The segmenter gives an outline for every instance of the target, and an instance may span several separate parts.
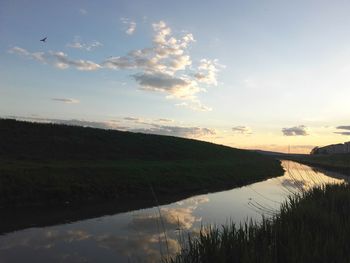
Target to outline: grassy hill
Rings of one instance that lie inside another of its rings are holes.
[[[82,203],[99,202],[108,200],[149,199],[154,198],[153,191],[161,201],[163,197],[184,193],[197,192],[203,192],[237,186],[275,176],[281,175],[283,171],[279,162],[268,157],[252,152],[195,140],[174,137],[154,135],[53,124],[34,123],[4,119],[0,119],[0,207],[70,203]]]

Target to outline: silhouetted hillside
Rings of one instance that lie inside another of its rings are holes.
[[[256,155],[247,151],[232,148],[201,141],[168,136],[154,135],[128,132],[113,130],[107,130],[92,128],[57,124],[35,123],[12,120],[13,119],[0,119],[0,157],[28,159],[96,159],[112,159],[116,160],[125,159],[160,160],[179,160],[188,159],[205,160],[230,156]]]
[[[205,142],[174,137],[153,135],[52,124],[33,123],[11,120],[0,120],[0,207],[31,205],[104,202],[108,200],[153,200],[151,187],[160,199],[165,201],[168,197],[189,195],[195,192],[206,192],[210,190],[221,190],[280,175],[284,172],[278,160],[260,154],[245,150],[241,150]]]

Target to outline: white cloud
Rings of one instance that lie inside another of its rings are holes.
[[[248,134],[252,134],[252,130],[249,127],[245,126],[236,126],[232,128],[232,131],[237,134],[243,134],[247,135]]]
[[[51,100],[59,102],[61,102],[69,104],[75,104],[80,103],[80,101],[76,99],[70,98],[52,98]]]
[[[202,104],[199,100],[195,99],[192,100],[183,102],[176,104],[176,106],[184,107],[195,111],[212,111],[212,108],[209,107]]]
[[[8,52],[12,54],[15,54],[32,59],[40,62],[45,63],[46,61],[45,55],[46,56],[44,52],[34,52],[32,53],[23,48],[15,46],[16,47],[11,48]]]
[[[150,124],[151,128],[142,128],[130,129],[129,131],[135,132],[146,133],[162,135],[175,136],[179,137],[192,138],[197,138],[207,136],[212,136],[216,134],[215,130],[213,129],[197,127],[190,127],[174,126],[162,125],[151,123]]]
[[[174,120],[164,118],[160,118],[155,121],[168,123],[170,122],[174,122]]]
[[[217,79],[217,75],[220,67],[224,66],[220,65],[216,59],[214,60],[202,59],[199,66],[198,67],[198,72],[194,75],[198,82],[204,83],[209,85],[213,85],[217,86],[218,83]]]
[[[163,20],[152,25],[154,31],[153,42],[153,46],[142,49],[130,51],[126,56],[111,57],[103,62],[104,67],[117,70],[122,69],[135,70],[139,71],[132,76],[139,85],[142,90],[165,93],[167,97],[181,100],[184,102],[176,104],[198,111],[207,111],[212,109],[204,105],[198,99],[197,94],[205,90],[199,86],[199,83],[204,83],[210,85],[217,85],[217,73],[220,66],[216,60],[211,60],[205,59],[201,60],[198,68],[199,72],[195,73],[190,73],[191,69],[192,61],[188,51],[190,43],[195,41],[192,34],[187,33],[182,36],[178,37],[173,36],[172,31]]]
[[[87,51],[91,51],[99,47],[103,46],[103,44],[101,42],[97,41],[93,41],[88,43],[84,43],[82,42],[80,37],[79,36],[75,36],[73,41],[72,42],[67,44],[66,46],[72,48],[79,49],[83,49]]]
[[[56,52],[50,51],[46,53],[40,52],[36,52],[32,53],[22,48],[18,47],[14,47],[9,50],[10,53],[14,53],[40,62],[46,64],[50,64],[60,69],[66,69],[70,67],[74,67],[78,70],[85,71],[94,71],[100,69],[101,67],[100,65],[91,61],[85,60],[80,60],[82,59],[76,60],[70,59],[65,53],[61,52]]]
[[[53,64],[57,67],[61,69],[65,69],[70,67],[70,66],[74,67],[79,70],[84,71],[94,71],[100,68],[101,68],[101,66],[91,61],[78,59],[80,60],[73,60],[68,57],[65,53],[61,52],[49,52],[49,53],[54,60]]]
[[[79,11],[79,13],[83,15],[87,15],[88,13],[88,11],[86,9],[82,8],[80,8]]]
[[[136,23],[134,22],[130,22],[128,26],[128,30],[127,28],[126,33],[129,35],[131,35],[135,32],[136,28]]]
[[[309,135],[307,131],[307,127],[303,125],[298,125],[300,126],[297,126],[289,128],[283,128],[282,131],[283,135],[286,136],[305,136]]]
[[[132,70],[136,72],[130,76],[139,84],[141,90],[165,93],[167,98],[181,100],[176,105],[185,107],[199,111],[207,111],[212,109],[201,103],[198,97],[199,93],[206,90],[199,85],[201,84],[218,86],[217,76],[219,69],[223,67],[215,60],[201,59],[195,73],[192,67],[192,60],[188,50],[191,43],[195,42],[193,35],[190,33],[183,33],[182,36],[174,36],[171,29],[163,20],[152,25],[154,32],[152,46],[136,50],[132,50],[123,56],[110,57],[99,64],[92,61],[79,59],[75,60],[68,57],[68,55],[60,51],[56,52],[50,51],[46,53],[40,52],[32,53],[22,48],[16,47],[12,48],[9,52],[18,54],[22,56],[55,66],[60,69],[65,69],[71,67],[84,71],[94,71],[103,68],[117,70]],[[91,50],[102,45],[100,42],[96,41],[89,43],[83,43],[78,36],[75,40],[67,45],[72,48]],[[122,22],[133,25],[129,19],[122,19]],[[131,33],[135,30],[131,28]]]
[[[122,23],[127,26],[126,31],[125,29],[125,33],[129,35],[133,35],[136,30],[136,27],[137,25],[135,21],[131,21],[130,19],[126,18],[121,18]]]

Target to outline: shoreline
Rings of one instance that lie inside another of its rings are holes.
[[[131,211],[155,207],[158,206],[152,195],[151,190],[147,196],[139,197],[134,199],[124,198],[118,200],[102,202],[77,204],[68,204],[64,205],[60,204],[54,205],[32,205],[12,207],[4,207],[0,208],[0,212],[2,215],[2,222],[0,225],[0,235],[32,227],[43,227],[66,223],[70,223],[82,220],[90,219],[122,213],[126,213]],[[181,192],[176,194],[157,195],[158,205],[165,205],[199,195],[203,195],[213,193],[230,190],[236,188],[244,187],[248,185],[277,177],[271,176],[260,179],[254,180],[241,184],[229,184],[194,190]]]

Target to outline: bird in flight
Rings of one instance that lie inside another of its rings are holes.
[[[46,42],[47,37],[44,38],[39,41]]]

